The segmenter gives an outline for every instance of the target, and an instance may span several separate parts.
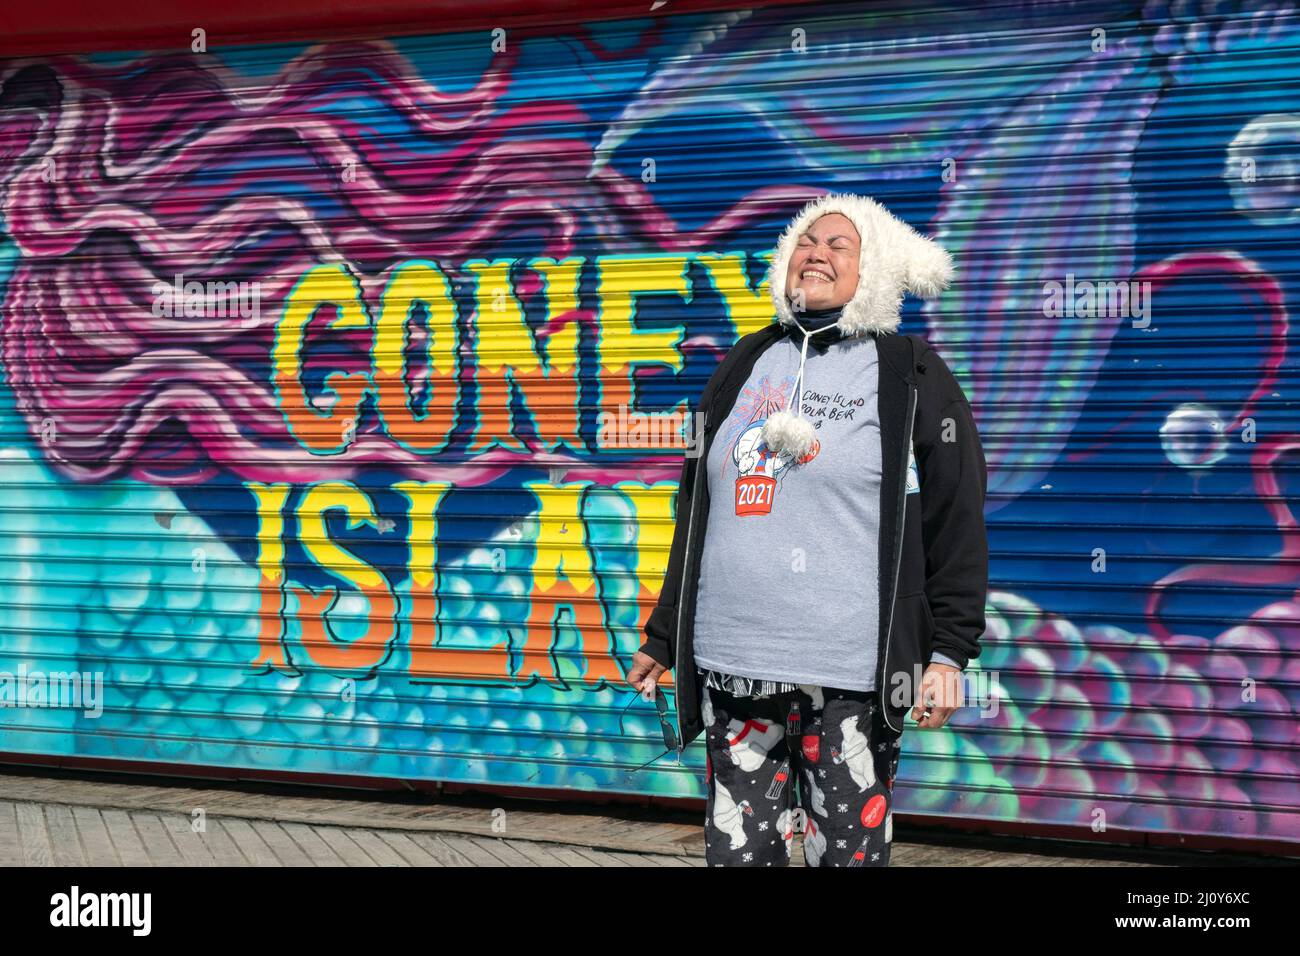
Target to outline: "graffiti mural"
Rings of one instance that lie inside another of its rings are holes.
[[[703,796],[703,749],[665,756],[657,712],[622,682],[660,587],[694,398],[735,339],[774,320],[763,276],[779,230],[805,199],[830,189],[868,193],[947,246],[959,266],[953,290],[904,317],[945,355],[972,400],[988,457],[992,595],[978,672],[996,676],[996,713],[960,710],[944,732],[906,734],[898,787],[904,813],[1300,841],[1296,724],[1300,674],[1295,488],[1300,425],[1288,352],[1300,223],[1300,115],[1285,111],[1300,86],[1300,17],[1260,5],[1095,2],[975,10],[825,5],[685,15],[545,31],[0,61],[0,692],[27,693],[29,674],[95,674],[103,683],[97,709],[5,703],[0,751],[682,796]]]

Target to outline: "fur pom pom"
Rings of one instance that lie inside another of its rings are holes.
[[[796,461],[802,460],[812,449],[815,439],[815,431],[813,426],[808,420],[796,416],[788,410],[781,410],[772,414],[765,422],[761,432],[761,438],[769,449],[781,455],[787,455]]]

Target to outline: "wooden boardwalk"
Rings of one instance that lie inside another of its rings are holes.
[[[0,866],[666,866],[704,866],[702,824],[694,815],[622,806],[599,808],[479,795],[438,796],[313,790],[304,793],[282,785],[133,782],[132,778],[75,776],[61,770],[37,777],[29,769],[0,769]],[[1083,846],[1064,853],[1059,843],[1036,846],[1034,841],[957,840],[960,845],[913,842],[897,826],[891,866],[1006,866],[1151,865],[1117,851]],[[791,864],[804,865],[797,836]]]

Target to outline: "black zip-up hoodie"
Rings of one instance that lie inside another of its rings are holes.
[[[936,650],[964,666],[980,653],[988,585],[988,552],[984,513],[987,479],[985,459],[970,404],[947,364],[922,337],[891,334],[899,321],[864,319],[865,280],[835,328],[813,337],[809,345],[822,349],[839,334],[871,334],[879,357],[878,413],[882,458],[878,568],[881,624],[878,639],[876,684],[887,724],[901,734],[904,715],[916,701],[921,675]],[[874,268],[882,241],[897,249],[909,242],[930,243],[884,211],[883,215],[909,232],[888,234],[895,226],[879,217],[883,208],[862,197],[829,196],[808,205],[785,232],[769,273],[781,320],[739,339],[706,384],[697,407],[704,413],[703,432],[695,454],[684,459],[677,496],[675,529],[659,600],[647,621],[641,652],[674,671],[679,750],[702,733],[701,694],[693,652],[695,599],[709,503],[707,474],[703,472],[718,424],[727,418],[759,355],[788,335],[801,345],[803,334],[784,299],[784,273],[793,241],[811,222],[830,211],[849,214],[863,237],[863,268]],[[921,493],[906,495],[909,445],[914,446]],[[938,258],[939,288],[946,284],[946,254]],[[933,288],[918,278],[907,287]],[[920,257],[933,252],[922,246]]]

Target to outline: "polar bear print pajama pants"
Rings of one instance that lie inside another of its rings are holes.
[[[802,685],[796,690],[755,697],[737,696],[719,688],[703,687],[703,714],[706,742],[706,865],[711,866],[788,866],[795,829],[802,830],[805,862],[810,866],[888,866],[892,836],[892,792],[900,751],[900,737],[884,723],[877,693]]]

